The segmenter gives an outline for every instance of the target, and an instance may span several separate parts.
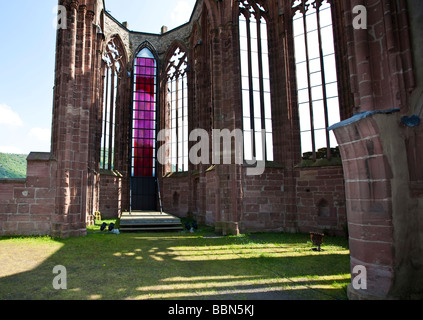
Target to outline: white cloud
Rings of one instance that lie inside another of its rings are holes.
[[[32,128],[29,133],[30,136],[35,138],[40,141],[45,142],[50,142],[51,138],[51,130],[49,129],[34,127],[36,128]]]
[[[172,22],[176,27],[185,23],[188,22],[191,16],[194,6],[194,1],[191,1],[183,0],[178,2],[173,10],[170,15]]]
[[[0,104],[0,125],[17,126],[23,126],[23,122],[18,113],[14,112],[10,106],[2,104]]]

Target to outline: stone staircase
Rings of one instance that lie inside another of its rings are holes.
[[[161,214],[160,212],[133,211],[132,213],[124,212],[121,217],[120,224],[120,232],[152,232],[175,231],[179,231],[184,229],[180,219],[172,215],[165,213]]]

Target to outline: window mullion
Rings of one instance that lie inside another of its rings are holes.
[[[106,119],[108,111],[108,105],[109,95],[108,91],[109,87],[109,67],[106,67],[106,86],[105,90],[106,90],[105,96],[104,109],[103,119],[104,125],[103,138],[104,136],[103,149],[103,164],[102,169],[106,169],[106,153],[107,147],[106,149],[107,143],[106,135],[107,129],[107,119]]]
[[[307,73],[308,88],[309,100],[310,120],[311,128],[312,150],[313,155],[313,159],[315,162],[317,158],[316,155],[316,145],[315,141],[314,120],[313,104],[312,95],[310,69],[309,55],[308,38],[308,34],[306,19],[306,10],[304,10],[303,13],[304,36],[305,46],[306,61]]]
[[[327,129],[329,126],[328,108],[327,97],[326,83],[325,68],[323,52],[322,41],[322,37],[320,25],[320,8],[321,2],[318,2],[316,6],[316,13],[318,33],[319,49],[321,69],[322,84],[323,96],[324,109],[325,121],[325,130],[327,150],[327,157],[329,161],[331,158],[330,144],[330,140],[329,133]]]
[[[255,132],[254,105],[253,86],[252,69],[251,38],[250,21],[249,17],[246,17],[247,32],[248,66],[249,87],[250,107],[250,120],[251,128],[252,134],[251,132],[252,148],[252,157],[255,158],[257,154],[256,153]]]
[[[175,138],[173,132],[173,120],[174,100],[174,82],[173,78],[169,78],[168,82],[170,82],[170,94],[169,115],[169,126],[171,131],[170,132],[170,148],[169,152],[170,162],[170,171],[173,172],[174,159],[173,157],[174,149],[173,145],[174,145]]]
[[[113,122],[114,116],[114,108],[113,108],[115,101],[114,86],[115,88],[115,71],[113,66],[110,70],[111,72],[111,88],[110,92],[111,96],[110,103],[110,108],[109,129],[109,140],[108,161],[108,170],[112,170],[112,162],[113,152],[112,154],[113,148],[113,130],[114,120]]]
[[[261,122],[261,133],[265,132],[266,128],[265,117],[264,92],[263,67],[262,55],[261,34],[261,21],[260,17],[258,17],[257,22],[257,35],[258,53],[259,75],[260,97]],[[265,142],[263,146],[264,151],[263,156],[264,159],[267,159],[267,146]]]
[[[176,78],[176,87],[175,104],[176,130],[176,171],[179,172],[180,170],[180,166],[179,157],[180,153],[179,146],[180,141],[179,130],[179,112],[180,114],[179,105],[179,76],[177,73]]]
[[[185,107],[184,102],[185,101],[184,90],[185,83],[184,81],[185,79],[183,75],[181,75],[182,79],[181,80],[181,87],[182,85],[181,92],[182,96],[181,101],[181,114],[182,112],[181,121],[181,126],[182,126],[181,130],[182,136],[181,143],[182,145],[181,156],[182,164],[181,162],[182,170],[183,171],[185,170],[184,165],[185,159],[184,155],[185,133],[185,121],[184,123],[185,115],[184,111]]]

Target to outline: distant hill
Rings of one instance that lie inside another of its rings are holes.
[[[28,155],[20,154],[10,154],[0,153],[0,179],[22,179],[26,178],[27,163],[26,160]]]

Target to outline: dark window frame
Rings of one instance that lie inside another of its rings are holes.
[[[297,81],[297,88],[296,92],[299,98],[299,91],[308,89],[308,101],[303,103],[298,102],[297,106],[298,108],[299,119],[301,120],[300,104],[308,103],[310,122],[310,130],[302,130],[300,127],[300,135],[310,131],[312,150],[302,150],[303,157],[309,151],[312,155],[313,162],[318,159],[318,153],[316,141],[316,131],[323,130],[315,127],[315,112],[313,103],[321,100],[323,102],[326,151],[324,157],[330,160],[335,156],[333,149],[335,145],[331,144],[330,132],[326,129],[332,124],[329,119],[329,113],[328,100],[337,98],[338,104],[339,120],[341,116],[340,103],[341,105],[339,90],[340,81],[337,70],[336,62],[335,60],[335,67],[337,75],[337,80],[333,82],[327,82],[325,58],[332,55],[336,61],[337,50],[336,44],[333,42],[334,54],[325,55],[324,52],[322,30],[324,28],[330,27],[335,34],[333,15],[333,4],[331,0],[293,0],[292,11],[291,13],[292,19],[291,23],[294,24],[294,21],[302,18],[303,22],[304,36],[304,41],[306,60],[299,62],[297,60],[297,55],[294,49],[295,63],[296,69],[300,63],[306,63],[307,75],[307,89],[298,89],[298,73],[296,77]],[[315,9],[317,29],[311,31],[317,31],[318,52],[319,58],[309,59],[309,44],[308,37],[310,32],[307,27],[307,17],[310,8]],[[317,72],[311,72],[311,60],[319,60],[320,68],[319,72],[321,75],[321,84],[316,86],[311,85],[311,78],[312,74]],[[321,13],[320,9],[325,2],[330,7],[323,10],[330,10],[332,19],[330,24],[322,27],[320,17]],[[313,100],[313,88],[322,86],[322,99]],[[327,86],[332,84],[337,84],[337,96],[328,96]],[[299,18],[294,18],[299,12],[303,16]],[[294,48],[297,35],[293,32],[294,41]],[[301,143],[303,145],[302,136]],[[332,138],[333,141],[337,141]]]
[[[239,28],[241,28],[242,17],[244,18],[247,29],[246,34],[247,41],[248,69],[248,88],[244,87],[243,60],[243,47],[241,33],[239,38],[240,44],[241,90],[241,95],[243,119],[243,131],[245,136],[247,131],[251,132],[251,157],[257,159],[257,129],[264,134],[262,161],[274,161],[274,148],[273,129],[271,88],[270,70],[269,37],[269,17],[264,7],[259,2],[248,0],[238,0],[239,4]],[[253,46],[251,32],[251,17],[255,17],[255,23],[257,27],[257,44],[259,96],[260,112],[260,117],[255,116],[255,103],[257,100],[254,95],[255,88],[254,81],[258,77],[254,77],[252,50]],[[249,115],[246,116],[245,109],[244,92],[248,90]],[[262,20],[264,20],[266,27],[266,39],[262,39]],[[253,160],[251,159],[246,159],[246,139],[244,136],[244,156],[245,160]],[[264,71],[264,63],[263,58],[267,58],[266,71]],[[249,130],[246,130],[245,121],[249,120]],[[265,40],[266,48],[262,48]],[[259,124],[255,121],[259,118]],[[268,83],[265,86],[265,79]],[[264,90],[267,86],[268,91]]]
[[[122,69],[122,62],[123,56],[115,42],[115,39],[111,39],[107,45],[103,57],[104,66],[103,85],[103,102],[102,125],[102,136],[100,150],[100,169],[112,171],[115,167],[115,149],[116,127],[116,113],[120,73]]]
[[[170,172],[187,172],[189,169],[188,147],[189,143],[189,136],[185,136],[185,132],[189,127],[189,118],[188,114],[189,102],[188,74],[188,54],[178,46],[169,60],[166,70],[167,80],[167,110],[169,121],[169,129],[171,134],[169,144],[169,154]],[[176,157],[173,157],[173,150],[175,144],[176,146]],[[173,57],[176,57],[175,61],[171,61]],[[175,131],[176,136],[174,137],[172,132]],[[179,88],[181,84],[183,88]],[[172,115],[174,111],[176,115]],[[175,128],[173,122],[173,121],[175,121]]]

